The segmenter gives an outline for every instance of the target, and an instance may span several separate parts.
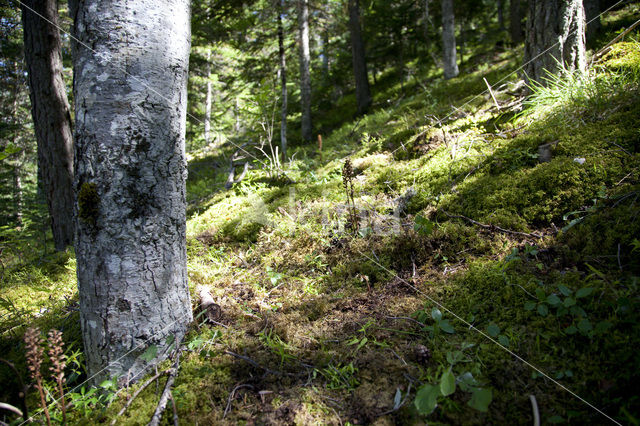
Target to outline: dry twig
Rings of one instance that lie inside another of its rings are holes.
[[[523,237],[540,239],[544,236],[532,233],[528,233],[510,230],[494,225],[488,224],[484,224],[462,215],[456,215],[448,213],[444,210],[440,209],[442,212],[450,218],[458,218],[466,220],[471,223],[484,229],[492,231],[497,231],[508,234],[513,235],[523,236]]]
[[[169,372],[169,376],[155,411],[148,425],[149,426],[158,426],[171,394],[171,390],[179,369],[179,363],[181,354],[183,349],[180,345],[181,343],[179,339],[176,339],[176,347],[175,360],[173,365]]]

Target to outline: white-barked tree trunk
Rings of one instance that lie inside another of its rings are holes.
[[[139,379],[145,368],[166,357],[171,349],[172,340],[183,336],[192,318],[186,266],[185,140],[188,62],[190,47],[190,0],[70,0],[75,35],[80,41],[74,45],[74,88],[76,111],[76,187],[78,196],[76,250],[81,322],[89,376],[97,374],[97,380],[116,376],[122,383]]]

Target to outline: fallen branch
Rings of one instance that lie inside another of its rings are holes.
[[[248,388],[252,389],[255,388],[251,385],[247,384],[241,384],[234,387],[229,396],[225,410],[223,414],[223,419],[224,419],[230,410],[232,401],[235,395],[236,391],[242,388]]]
[[[532,393],[529,397],[532,407],[534,422],[533,421],[534,426],[540,426],[540,416],[538,407],[537,402],[535,397]]]
[[[219,305],[215,303],[213,298],[208,288],[204,286],[196,286],[196,292],[199,299],[199,309],[203,312],[197,316],[204,315],[205,317],[205,321],[212,323],[217,323],[220,318],[222,313]]]
[[[244,151],[245,153],[250,154],[243,148],[250,143],[247,142],[239,147],[230,158],[230,162],[229,175],[227,180],[225,184],[225,188],[229,189],[235,184],[239,183],[243,179],[247,172],[249,168],[249,161],[244,157],[239,155],[240,151]],[[240,175],[236,179],[235,174],[235,169],[239,166],[243,166],[243,170]],[[243,162],[236,162],[239,160],[246,160]]]
[[[4,410],[12,412],[16,414],[21,417],[23,417],[23,413],[21,410],[14,406],[7,403],[4,403],[0,402],[0,410]]]
[[[513,235],[523,236],[523,237],[540,239],[543,238],[543,235],[522,232],[510,230],[500,227],[496,225],[488,224],[484,224],[462,215],[457,215],[451,214],[441,209],[440,210],[450,218],[457,218],[466,220],[471,223],[484,229],[492,231],[497,231],[508,234]]]
[[[162,371],[156,374],[140,386],[128,400],[124,407],[119,411],[117,415],[110,424],[111,426],[115,425],[120,418],[127,410],[140,393],[148,387],[152,383],[162,376],[169,373],[170,369]]]
[[[174,365],[169,371],[169,375],[162,394],[155,411],[148,426],[158,426],[162,417],[163,412],[166,408],[167,403],[171,395],[171,390],[179,369],[179,363],[182,351],[180,339],[176,339],[176,349]]]
[[[595,54],[591,60],[591,64],[596,62],[610,50],[611,46],[617,42],[628,34],[640,24],[640,20],[638,20],[628,28],[612,40]]]
[[[18,385],[19,387],[18,392],[18,396],[20,400],[21,410],[20,410],[22,414],[20,414],[23,418],[25,422],[29,420],[28,409],[26,402],[26,397],[28,389],[27,385],[25,385],[20,374],[16,368],[13,363],[4,359],[0,358],[0,362],[8,366],[14,373],[18,381]]]

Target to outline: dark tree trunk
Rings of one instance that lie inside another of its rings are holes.
[[[188,64],[190,48],[190,13],[189,0],[74,0],[71,15],[75,15],[74,32],[79,42],[74,44],[74,90],[76,105],[76,186],[78,190],[78,216],[76,242],[77,269],[81,323],[89,376],[97,381],[116,376],[119,384],[136,381],[153,365],[168,356],[177,341],[182,339],[193,317],[187,281],[186,242],[186,178],[185,137]]]
[[[61,41],[58,29],[57,0],[23,0],[22,15],[25,56],[28,72],[32,113],[37,142],[39,176],[42,180],[42,188],[46,197],[56,250],[63,250],[72,243],[74,234],[73,217],[74,196],[73,189],[73,150],[72,127],[69,105],[62,73]]]
[[[282,94],[281,107],[281,144],[282,158],[286,160],[287,142],[287,114],[288,100],[286,70],[286,55],[284,43],[284,31],[282,17],[285,11],[284,10],[285,5],[284,0],[280,0],[280,7],[278,15],[278,33],[279,55],[280,66],[279,71],[279,75],[281,82],[281,90]]]
[[[524,38],[524,34],[522,24],[522,13],[521,0],[510,0],[510,8],[509,12],[510,16],[510,29],[509,27],[512,44],[516,45],[522,42]]]
[[[304,141],[309,142],[312,140],[311,96],[310,58],[309,39],[309,7],[308,0],[298,0],[298,18],[300,38],[300,79],[302,116],[301,121],[301,131]]]
[[[322,66],[323,78],[326,85],[329,79],[329,31],[325,28],[323,32],[322,41]]]
[[[442,0],[442,23],[443,27],[442,31],[443,49],[443,60],[444,78],[449,79],[455,77],[459,74],[456,55],[455,25],[454,16],[454,7],[453,0]]]
[[[545,85],[547,73],[557,74],[563,70],[571,71],[578,70],[582,71],[586,68],[585,47],[585,18],[582,0],[529,0],[529,15],[525,45],[525,64],[524,69],[527,82],[534,82]]]
[[[372,104],[372,100],[369,85],[367,68],[364,44],[362,39],[360,21],[359,0],[349,0],[348,6],[349,12],[349,23],[352,54],[352,60],[356,86],[356,92],[357,108],[358,114],[365,114],[370,108]]]
[[[207,145],[211,142],[211,117],[212,95],[211,68],[211,53],[209,50],[207,53],[206,76],[206,92],[205,105],[204,128],[204,138]]]
[[[587,23],[586,28],[586,42],[591,44],[594,40],[601,27],[600,12],[600,0],[584,0],[584,6],[586,19]]]
[[[497,13],[499,29],[503,30],[505,29],[504,20],[504,0],[497,0]]]

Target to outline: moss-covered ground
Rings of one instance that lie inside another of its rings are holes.
[[[437,75],[400,84],[381,77],[372,114],[345,122],[325,114],[320,123],[326,130],[322,152],[315,147],[297,147],[280,180],[269,176],[257,160],[241,183],[226,191],[227,157],[236,149],[229,144],[192,157],[188,183],[188,246],[190,287],[207,286],[221,311],[214,324],[197,319],[188,335],[173,393],[180,424],[532,424],[531,396],[535,397],[542,423],[599,424],[640,422],[639,372],[640,322],[640,43],[628,37],[592,66],[587,76],[563,76],[538,89],[519,106],[522,89],[515,86],[518,51],[472,57],[459,77],[445,82]],[[68,379],[70,387],[82,379],[73,254],[58,254],[4,258],[0,313],[1,353],[24,371],[24,355],[20,340],[26,324],[62,328],[77,373]],[[110,406],[82,398],[71,413],[73,423],[90,424],[112,421],[135,387],[119,392]],[[156,386],[150,386],[116,422],[120,424],[146,424],[158,399]],[[348,207],[342,172],[347,157],[353,165],[354,200],[359,219],[357,232],[347,225]],[[435,410],[426,409],[428,384],[444,390],[450,371],[455,379],[455,392],[440,391]],[[605,29],[639,11],[633,6],[605,21]],[[10,400],[14,378],[1,367],[5,399]],[[486,92],[483,77],[495,83],[500,110]]]

